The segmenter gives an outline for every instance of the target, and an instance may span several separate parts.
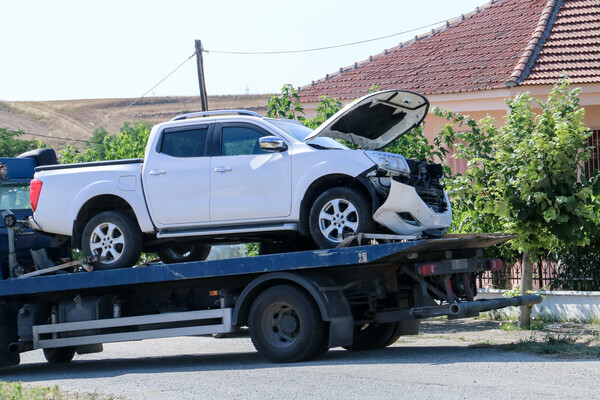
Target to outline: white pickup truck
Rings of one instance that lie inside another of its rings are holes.
[[[165,263],[206,259],[211,245],[220,243],[261,242],[266,252],[282,247],[300,250],[302,246],[335,247],[347,236],[362,232],[382,231],[405,235],[439,235],[450,225],[452,217],[450,205],[440,181],[443,175],[441,166],[407,159],[400,155],[377,151],[422,122],[430,105],[423,96],[411,92],[392,90],[368,95],[351,103],[314,131],[294,121],[266,118],[249,111],[215,111],[183,115],[155,126],[150,134],[144,159],[125,160],[38,167],[31,185],[31,201],[34,214],[31,225],[36,229],[55,235],[71,237],[71,244],[89,256],[98,256],[97,269],[121,268],[135,265],[142,251],[156,251]],[[343,139],[361,146],[362,150],[351,150],[333,138]]]

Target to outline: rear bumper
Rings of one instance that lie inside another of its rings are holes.
[[[436,213],[425,203],[417,193],[414,187],[392,180],[389,194],[386,200],[383,204],[373,215],[373,219],[380,224],[390,229],[397,234],[408,235],[420,233],[424,231],[448,228],[451,224],[452,220],[452,213],[449,200],[446,194],[444,194],[446,203],[448,207],[446,211],[442,213]],[[412,219],[407,218],[409,215]]]

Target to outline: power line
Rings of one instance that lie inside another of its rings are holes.
[[[103,121],[94,128],[94,130],[103,125],[109,121],[114,117],[120,113],[123,112],[135,104],[142,99],[149,93],[162,83],[178,70],[198,53],[195,51],[173,70],[143,94],[124,108],[117,111],[113,113],[108,115]]]
[[[173,70],[163,78],[156,84],[148,90],[141,96],[129,104],[124,108],[117,111],[109,115],[98,125],[94,129],[94,131],[115,116],[131,107],[139,101],[178,70],[186,63],[195,56],[198,52],[194,52]],[[58,139],[67,142],[71,141],[75,142],[90,143],[94,143],[89,140],[82,139],[66,138],[56,136],[48,135],[37,134],[24,131],[20,130],[19,132],[24,135],[53,139]]]
[[[298,50],[276,51],[260,51],[252,52],[232,51],[210,50],[204,50],[208,53],[228,54],[237,55],[270,55],[285,54],[302,53],[326,50],[337,48],[346,47],[380,40],[401,35],[444,23],[449,20],[445,20],[433,23],[412,29],[401,32],[379,37],[370,39],[337,45],[328,46],[308,49]],[[455,18],[451,18],[450,20],[457,19]]]
[[[66,141],[84,142],[88,142],[90,140],[77,139],[71,138],[67,138],[49,135],[45,135],[32,133],[24,131],[19,130],[18,132],[19,132],[23,135],[27,135],[31,136],[47,138],[54,139],[58,139]]]

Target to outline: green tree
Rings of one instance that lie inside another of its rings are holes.
[[[0,157],[15,157],[20,154],[27,151],[39,148],[46,147],[42,142],[34,140],[27,140],[19,139],[17,138],[25,133],[19,130],[19,131],[10,130],[6,128],[0,128]]]
[[[102,126],[95,129],[93,133],[91,138],[85,142],[85,149],[92,149],[97,157],[101,159],[105,159],[105,148],[104,143],[105,139],[112,135]]]
[[[266,116],[274,118],[295,119],[301,121],[305,118],[298,114],[304,114],[304,109],[302,105],[296,89],[290,84],[285,84],[281,90],[281,95],[277,96],[273,95],[268,98],[267,108],[267,112]]]
[[[316,129],[320,125],[323,123],[337,112],[342,109],[342,103],[336,99],[323,95],[321,97],[316,109],[317,114],[315,118],[309,119],[305,119],[302,121],[304,125],[312,129]]]
[[[126,121],[123,125],[118,135],[111,134],[103,128],[96,129],[91,139],[86,144],[82,152],[73,146],[69,145],[59,154],[59,161],[64,164],[69,163],[136,158],[143,158],[151,127],[150,123],[146,121],[136,122]]]
[[[546,252],[571,249],[588,244],[598,232],[599,205],[597,200],[600,190],[597,173],[589,180],[581,172],[581,165],[590,158],[590,148],[585,145],[590,132],[583,124],[584,110],[579,107],[578,89],[571,90],[568,79],[564,76],[554,87],[546,103],[536,100],[526,93],[506,101],[509,108],[505,126],[497,130],[492,119],[487,118],[477,123],[467,117],[435,109],[437,115],[444,116],[453,122],[471,128],[466,132],[454,132],[450,125],[445,128],[448,140],[460,139],[464,143],[456,145],[457,157],[468,160],[468,168],[464,176],[458,176],[450,181],[454,212],[463,219],[464,228],[484,227],[519,235],[511,244],[512,248],[523,253],[523,291],[531,289],[531,264]],[[529,322],[528,309],[522,309],[520,323],[527,326]],[[541,109],[537,115],[533,110],[534,103]]]

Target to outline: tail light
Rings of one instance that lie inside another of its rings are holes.
[[[424,264],[420,266],[418,271],[421,276],[426,276],[433,275],[437,273],[437,266],[434,264]]]
[[[503,268],[502,260],[500,259],[491,259],[489,260],[488,261],[488,268],[492,271],[497,271]]]
[[[43,183],[43,182],[37,179],[33,179],[30,183],[30,201],[32,210],[35,212],[37,207],[39,198],[41,191]]]

